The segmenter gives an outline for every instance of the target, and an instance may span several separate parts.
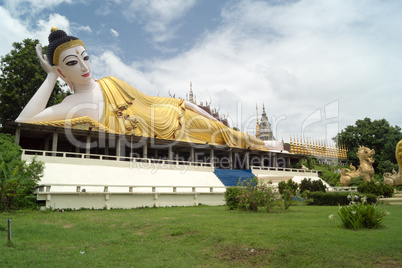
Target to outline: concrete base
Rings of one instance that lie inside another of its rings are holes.
[[[142,207],[157,207],[180,206],[196,206],[200,204],[215,206],[225,204],[224,193],[169,193],[101,193],[87,192],[83,193],[61,192],[42,192],[38,194],[38,200],[42,200],[46,202],[46,208],[57,209],[65,208],[74,209],[80,209],[84,208],[95,209],[120,209],[118,208],[127,209]]]
[[[132,161],[116,161],[80,158],[45,156],[37,156],[38,160],[45,162],[45,169],[44,176],[38,184],[37,197],[38,201],[45,201],[46,207],[55,209],[66,208],[74,209],[87,208],[99,209],[148,207],[179,206],[192,206],[200,204],[213,205],[225,205],[224,197],[225,187],[215,175],[212,167],[191,166],[187,163],[182,165],[172,161],[164,161],[157,163],[147,163]],[[30,161],[31,156],[23,155],[24,160]]]
[[[260,181],[267,182],[271,181],[274,185],[279,183],[281,181],[287,181],[291,179],[295,182],[300,183],[303,179],[307,179],[311,178],[311,180],[321,180],[322,182],[328,189],[332,187],[318,176],[318,172],[313,170],[292,169],[284,168],[252,168],[252,172]]]
[[[402,205],[402,194],[396,194],[395,197],[391,198],[380,198],[379,201],[380,203],[394,205]]]

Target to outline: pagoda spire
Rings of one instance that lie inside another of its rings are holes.
[[[263,109],[262,116],[266,115],[265,106],[263,102]]]
[[[259,131],[260,133],[260,129],[258,117],[258,106],[256,103],[256,114],[257,118],[256,121],[257,119],[256,126],[256,135],[254,135],[258,138],[260,134]]]
[[[192,87],[192,83],[190,80],[190,85],[189,100],[188,101],[192,103],[194,103],[193,92]]]

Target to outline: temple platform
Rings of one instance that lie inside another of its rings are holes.
[[[8,132],[15,135],[16,141],[23,149],[22,160],[30,161],[34,157],[45,163],[45,170],[37,191],[37,200],[47,207],[55,209],[66,208],[74,209],[89,208],[99,209],[148,207],[209,205],[223,205],[226,186],[236,185],[240,178],[244,179],[255,175],[263,180],[282,180],[304,178],[319,178],[317,172],[309,172],[289,169],[290,165],[301,161],[302,156],[283,152],[275,152],[236,148],[209,144],[196,144],[146,137],[106,133],[84,129],[76,129],[20,123],[12,123],[5,126]],[[218,172],[226,173],[226,180]]]

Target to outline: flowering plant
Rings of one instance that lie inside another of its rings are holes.
[[[306,202],[309,201],[307,196],[309,192],[308,190],[303,192],[302,193],[299,186],[300,185],[291,179],[286,182],[283,181],[278,184],[279,192],[284,205],[285,210],[286,210],[296,201],[302,202]]]
[[[347,197],[350,202],[348,206],[340,206],[338,212],[338,216],[341,218],[342,226],[348,229],[353,229],[368,228],[373,229],[382,226],[382,220],[388,213],[379,208],[376,204],[367,204],[367,196],[362,196],[351,194]]]
[[[258,207],[263,207],[267,212],[271,211],[275,206],[279,206],[278,204],[279,200],[277,191],[272,188],[272,182],[266,183],[259,182],[256,177],[247,179],[242,182],[241,181],[237,184],[238,190],[236,198],[238,201],[238,208],[245,210],[251,210],[257,213]]]

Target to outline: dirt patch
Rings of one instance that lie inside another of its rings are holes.
[[[68,225],[64,225],[63,228],[65,229],[69,229],[75,226],[75,224],[66,224]]]
[[[219,250],[220,253],[218,257],[221,260],[230,262],[234,262],[240,264],[252,264],[255,266],[264,266],[269,263],[269,259],[271,254],[271,250],[262,248],[242,247],[230,245],[223,245]]]
[[[375,267],[382,268],[389,268],[398,267],[402,267],[402,260],[386,259],[385,259],[377,262]]]

